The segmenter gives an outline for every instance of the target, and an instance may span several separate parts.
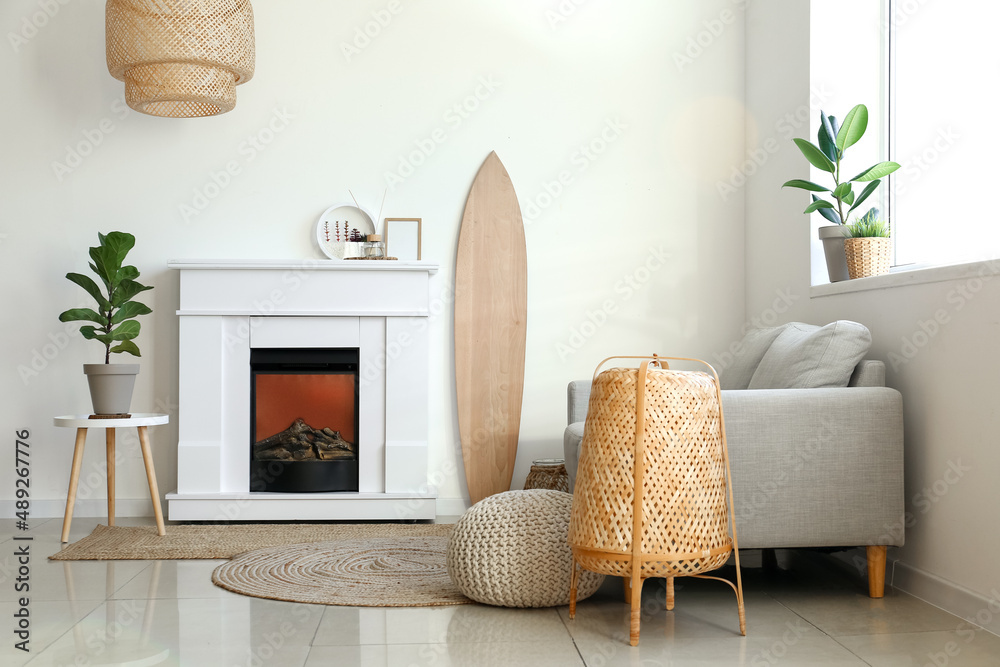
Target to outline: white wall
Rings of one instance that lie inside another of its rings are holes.
[[[998,352],[1000,281],[975,278],[810,299],[810,246],[818,221],[808,222],[801,212],[808,200],[803,192],[779,188],[785,180],[803,176],[808,165],[790,141],[780,138],[780,147],[751,178],[746,189],[746,249],[747,311],[752,317],[768,314],[777,292],[792,294],[790,311],[780,315],[780,321],[798,320],[819,324],[842,318],[859,321],[870,327],[874,341],[871,356],[888,361],[887,384],[900,390],[904,398],[906,499],[913,523],[906,533],[906,546],[889,554],[900,561],[893,583],[951,609],[972,615],[984,608],[975,598],[997,597],[1000,581],[995,555],[1000,551],[1000,532],[996,509],[1000,504],[1000,489],[995,480],[1000,461],[997,433],[1000,427],[996,398],[1000,390],[1000,356]],[[747,16],[747,104],[752,124],[764,128],[810,104],[809,53],[809,3],[796,0],[754,3]],[[819,113],[815,106],[809,110],[810,117]],[[823,259],[814,249],[813,261]]]
[[[589,376],[598,360],[613,353],[707,354],[723,347],[738,331],[744,313],[742,197],[719,198],[716,183],[743,152],[743,15],[737,4],[723,0],[695,3],[528,0],[403,2],[387,15],[388,2],[256,1],[257,70],[231,113],[210,119],[168,120],[129,112],[122,104],[123,85],[106,73],[102,0],[66,1],[48,18],[37,0],[5,0],[0,6],[0,79],[6,84],[1,118],[6,137],[0,171],[5,213],[0,224],[0,261],[4,287],[4,375],[0,381],[6,460],[11,461],[15,428],[32,430],[34,512],[58,515],[65,496],[73,434],[51,427],[51,416],[89,410],[81,363],[99,361],[98,345],[65,335],[56,314],[83,301],[81,291],[61,277],[68,271],[86,272],[86,249],[101,231],[119,229],[135,233],[138,245],[130,258],[155,288],[138,342],[144,353],[133,409],[177,412],[177,277],[165,267],[174,258],[314,258],[313,225],[327,206],[350,200],[349,187],[365,207],[377,211],[390,173],[441,129],[445,138],[387,197],[383,217],[423,217],[423,258],[442,264],[434,286],[447,308],[433,323],[430,389],[433,454],[430,468],[442,478],[441,495],[453,511],[465,493],[454,406],[450,294],[458,228],[469,186],[484,157],[495,148],[512,176],[526,217],[529,266],[529,302],[526,389],[515,489],[521,484],[533,457],[560,455],[567,381]],[[135,437],[125,433],[117,479],[120,511],[145,507],[146,489]],[[154,429],[154,447],[161,491],[176,485],[176,425]],[[103,499],[102,448],[96,435],[85,458],[83,493]],[[392,20],[349,60],[341,48],[372,20],[373,11]],[[13,498],[11,466],[0,471],[0,500]],[[239,171],[217,193],[213,181],[229,162]],[[33,357],[39,373],[22,378],[17,368],[31,368]],[[96,499],[80,511],[102,511]],[[52,164],[70,161],[68,173]]]

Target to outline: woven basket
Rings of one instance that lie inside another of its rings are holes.
[[[236,103],[235,86],[252,79],[255,65],[253,15],[249,0],[108,0],[106,6],[106,53],[109,72],[116,78],[125,82],[126,101],[131,108],[152,115],[170,117],[197,117],[214,115],[232,110]]]
[[[564,459],[541,459],[533,461],[524,484],[524,489],[543,489],[560,491],[570,493],[569,478]]]
[[[849,277],[851,279],[881,275],[889,273],[891,263],[892,243],[891,238],[877,237],[853,237],[845,239],[844,244]]]
[[[568,537],[576,563],[586,570],[629,578],[631,587],[631,644],[638,644],[641,589],[643,578],[667,577],[669,610],[673,607],[673,577],[694,576],[721,567],[737,547],[735,528],[731,523],[732,490],[727,483],[729,468],[718,380],[714,374],[663,369],[659,359],[645,357],[639,369],[613,368],[596,375],[592,389],[582,443]],[[746,634],[738,550],[736,554],[737,586],[725,580],[736,591],[741,634]],[[571,593],[570,617],[575,616],[575,600]]]

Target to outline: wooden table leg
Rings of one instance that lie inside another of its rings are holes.
[[[108,501],[108,526],[115,526],[115,428],[106,428],[107,471]]]
[[[152,456],[146,426],[137,426],[147,477],[157,525],[158,535],[163,536],[165,532],[164,522],[161,507]]]
[[[69,535],[77,491],[80,470],[82,465],[82,461],[87,432],[87,428],[78,428],[77,433],[68,490],[67,502],[61,539],[62,544],[68,542]]]

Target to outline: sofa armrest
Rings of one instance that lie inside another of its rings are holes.
[[[567,405],[568,425],[585,421],[587,413],[592,381],[574,381],[569,383],[567,393],[568,400]]]
[[[770,390],[735,390],[722,392],[726,431],[733,478],[734,509],[741,548],[879,545],[903,545],[904,518],[902,401],[899,392],[889,387]]]
[[[851,387],[885,387],[885,363],[879,360],[870,360],[866,359],[859,362],[852,374],[848,386]]]

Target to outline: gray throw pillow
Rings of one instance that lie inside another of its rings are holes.
[[[867,353],[872,343],[870,331],[859,323],[841,320],[821,327],[800,323],[789,323],[774,340],[761,360],[749,384],[748,389],[810,388],[847,387],[854,368]]]
[[[777,327],[770,328],[752,329],[747,332],[734,351],[729,351],[721,355],[716,355],[714,366],[720,377],[720,385],[722,390],[743,390],[747,389],[757,367],[772,343],[788,325],[782,325]]]

